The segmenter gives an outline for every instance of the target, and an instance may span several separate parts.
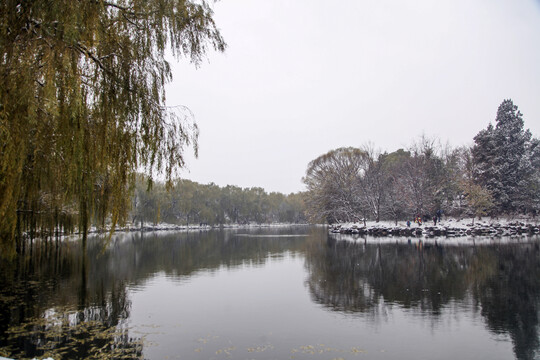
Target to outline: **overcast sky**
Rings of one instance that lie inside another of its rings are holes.
[[[367,143],[389,152],[406,147],[423,134],[457,146],[471,144],[473,137],[495,119],[497,108],[504,99],[511,98],[524,115],[525,125],[536,137],[540,136],[540,0],[534,0],[332,0],[222,0],[214,4],[215,20],[228,45],[225,53],[210,52],[198,69],[184,60],[173,65],[175,79],[167,88],[167,104],[187,106],[193,113],[200,129],[199,158],[188,157],[188,169],[181,176],[199,182],[246,187],[259,186],[269,191],[294,192],[304,190],[301,180],[310,161],[332,149],[345,146],[359,147]]]

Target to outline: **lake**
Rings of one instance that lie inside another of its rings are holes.
[[[329,234],[325,227],[300,226],[187,232],[137,233],[120,234],[107,241],[107,237],[90,237],[85,256],[78,241],[35,243],[24,257],[12,261],[0,260],[0,356],[15,358],[52,357],[56,359],[91,358],[162,359],[533,359],[540,359],[539,323],[540,309],[540,239],[536,237],[420,240],[416,238],[366,238]]]

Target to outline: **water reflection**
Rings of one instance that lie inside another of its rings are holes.
[[[376,243],[360,241],[343,241],[328,235],[324,228],[280,228],[236,231],[220,231],[148,234],[120,234],[107,243],[106,237],[90,239],[84,257],[77,241],[57,245],[37,242],[26,257],[0,263],[0,356],[23,358],[51,356],[61,358],[143,358],[145,338],[134,336],[130,324],[133,291],[144,291],[147,282],[162,275],[177,282],[195,281],[198,274],[211,275],[230,268],[248,271],[271,264],[275,266],[284,258],[304,259],[306,287],[311,299],[329,312],[338,312],[346,318],[367,314],[377,323],[385,316],[380,310],[389,305],[405,309],[410,313],[437,321],[448,308],[482,318],[487,328],[494,333],[511,337],[516,359],[534,359],[539,357],[540,265],[539,240],[533,240],[526,243],[498,243],[490,245],[443,246],[435,243],[424,244],[388,241]],[[283,304],[300,304],[285,293],[280,293]],[[250,294],[256,302],[256,294]]]
[[[38,357],[71,358],[93,358],[100,354],[102,358],[114,358],[139,359],[142,355],[142,341],[130,337],[126,324],[130,314],[130,305],[124,281],[113,281],[110,287],[100,286],[90,289],[88,284],[89,270],[89,262],[82,252],[78,243],[61,243],[56,246],[49,243],[36,242],[29,255],[10,261],[1,261],[0,266],[2,276],[0,280],[0,355],[19,359]]]
[[[497,334],[508,334],[512,340],[517,359],[535,359],[539,354],[540,268],[540,253],[538,240],[525,243],[500,243],[487,246],[442,246],[438,244],[379,243],[339,241],[330,235],[325,241],[309,243],[306,258],[306,265],[309,270],[308,286],[313,300],[334,311],[376,313],[381,304],[395,304],[436,318],[443,308],[455,303],[469,303],[472,296],[472,306],[468,311],[479,310],[490,330]]]
[[[285,251],[296,253],[303,248],[305,230],[295,229],[258,229],[242,231],[244,235],[255,235],[255,237],[241,236],[235,231],[190,232],[162,234],[154,233],[133,233],[116,235],[109,244],[106,236],[90,238],[84,255],[77,241],[56,244],[36,242],[24,258],[0,261],[0,356],[19,358],[45,357],[80,358],[119,358],[134,359],[142,357],[143,339],[130,337],[127,325],[130,313],[129,289],[144,285],[145,281],[160,273],[180,281],[202,271],[211,272],[221,268],[232,268],[247,264],[260,267],[267,261],[282,256]]]
[[[300,228],[270,229],[255,229],[251,231],[214,231],[192,232],[162,234],[156,233],[151,234],[135,233],[116,237],[107,249],[103,250],[101,246],[95,246],[89,249],[89,258],[93,259],[91,271],[94,275],[94,280],[90,279],[91,285],[96,278],[106,281],[111,278],[122,279],[133,285],[139,285],[156,274],[163,273],[170,277],[181,280],[201,271],[211,272],[221,268],[232,268],[247,264],[263,266],[270,256],[281,256],[285,251],[299,252],[303,249],[305,229]],[[283,233],[292,234],[296,237],[282,237]],[[274,237],[259,237],[263,233]],[[256,236],[250,237],[242,236],[247,233]]]

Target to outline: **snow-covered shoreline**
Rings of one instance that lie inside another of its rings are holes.
[[[177,232],[203,231],[218,230],[233,230],[273,228],[298,227],[319,226],[327,226],[325,225],[317,225],[305,223],[267,223],[227,224],[215,225],[213,226],[205,224],[195,225],[179,225],[164,223],[155,224],[145,223],[142,226],[129,224],[123,227],[115,227],[113,235],[117,236],[121,234],[125,234],[141,232],[146,233]],[[64,233],[59,233],[58,238],[64,241],[78,241],[83,233],[76,231],[68,234]],[[104,228],[91,227],[88,232],[88,236],[98,236],[110,234],[110,227]],[[54,238],[54,236],[41,237],[41,239],[46,239]]]
[[[182,230],[188,231],[191,230],[201,230],[224,229],[238,229],[261,228],[279,227],[296,226],[306,226],[310,224],[271,223],[263,224],[254,223],[240,224],[230,224],[210,225],[206,224],[194,225],[179,225],[163,223],[155,224],[144,223],[142,226],[138,225],[130,225],[120,228],[116,228],[115,232],[145,231],[159,231]],[[100,231],[94,228],[90,230],[91,233]]]
[[[473,223],[471,219],[460,220],[458,219],[448,219],[434,224],[432,220],[420,225],[413,223],[409,226],[402,221],[396,225],[395,222],[385,221],[380,222],[354,223],[333,224],[329,226],[330,233],[351,234],[378,236],[403,236],[426,237],[450,237],[473,236],[497,236],[532,235],[540,233],[540,226],[537,219],[492,219],[478,220]]]
[[[168,231],[201,231],[221,229],[245,229],[268,228],[275,228],[295,226],[311,226],[310,224],[294,223],[263,223],[231,224],[209,225],[205,224],[195,225],[197,224],[189,225],[179,225],[164,223],[155,224],[145,223],[141,226],[130,225],[123,227],[116,227],[114,233],[129,232],[145,232]],[[90,228],[89,234],[107,233],[110,229],[104,229]]]

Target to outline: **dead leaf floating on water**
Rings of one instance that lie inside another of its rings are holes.
[[[233,351],[237,348],[233,346],[224,349],[220,349],[215,352],[217,356],[218,355],[223,353],[225,354],[229,356],[229,357],[232,356],[231,353],[231,351]]]
[[[274,346],[270,345],[263,345],[265,346],[260,346],[247,348],[247,351],[250,352],[262,352],[268,350],[274,349]]]

